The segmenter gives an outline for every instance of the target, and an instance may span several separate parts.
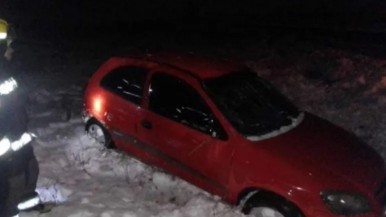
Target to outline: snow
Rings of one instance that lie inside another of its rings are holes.
[[[51,212],[43,214],[35,212],[21,213],[20,217],[177,217],[186,217],[217,216],[232,217],[243,216],[237,208],[228,205],[218,198],[203,191],[180,179],[170,175],[159,169],[146,165],[124,153],[104,149],[85,135],[83,122],[80,116],[82,101],[82,89],[88,77],[109,54],[103,48],[90,46],[86,43],[74,45],[30,42],[27,46],[31,59],[25,59],[30,66],[27,76],[30,99],[30,131],[37,136],[33,144],[40,168],[40,174],[37,189],[43,201],[57,204]],[[261,48],[252,48],[245,42],[246,46],[229,44],[218,49],[195,47],[202,53],[223,57],[240,59],[253,68],[256,72],[272,81],[302,109],[312,112],[354,132],[386,158],[386,115],[383,111],[386,105],[386,97],[382,91],[385,87],[382,73],[376,74],[385,64],[370,57],[350,55],[340,52],[331,58],[342,64],[334,70],[340,73],[331,80],[349,76],[345,81],[327,85],[322,81],[309,79],[300,72],[307,67],[303,60],[289,64],[284,63],[282,73],[275,73],[278,68],[270,67],[270,62],[281,61],[275,55],[262,60],[256,57],[260,55],[254,52]],[[72,119],[67,122],[62,119],[63,109],[61,105],[63,101],[72,109]],[[350,70],[355,69],[355,74],[350,74],[341,68],[347,66]],[[332,51],[320,51],[324,56]],[[363,68],[369,64],[374,67]],[[226,49],[233,51],[228,53]],[[310,55],[312,59],[316,55]]]
[[[260,136],[247,136],[247,139],[253,142],[261,141],[267,139],[275,137],[290,131],[300,125],[304,119],[304,112],[300,112],[300,113],[297,117],[293,118],[291,124],[288,124],[290,125],[280,127],[280,129],[276,130]]]
[[[153,216],[214,216],[218,215],[231,216],[243,216],[237,211],[210,195],[181,180],[167,174],[155,168],[146,165],[122,153],[105,149],[85,135],[83,123],[80,118],[76,118],[67,123],[53,123],[45,128],[38,128],[34,130],[38,137],[34,144],[41,171],[39,181],[38,191],[43,201],[48,202],[54,202],[58,204],[50,213],[42,215],[35,213],[24,213],[20,216],[125,216],[134,216],[138,217]]]

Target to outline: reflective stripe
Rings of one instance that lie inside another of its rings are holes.
[[[30,142],[32,141],[32,137],[31,134],[27,133],[25,133],[18,139],[20,140],[17,140],[13,142],[12,141],[11,147],[13,151],[17,151],[19,150]]]
[[[25,132],[19,139],[11,142],[7,137],[5,137],[1,140],[0,141],[0,156],[4,155],[11,149],[15,152],[19,150],[31,142],[33,137],[35,137],[34,134],[29,133]]]
[[[0,156],[5,155],[3,154],[7,153],[11,146],[11,143],[8,138],[4,137],[6,138],[1,139],[0,142]]]
[[[0,33],[0,41],[2,39],[6,39],[7,37],[7,33]]]
[[[18,86],[17,81],[13,78],[11,77],[0,84],[0,95],[6,95],[10,93],[15,90]]]
[[[30,199],[18,204],[18,208],[20,211],[32,208],[36,206],[40,203],[40,199],[37,195],[36,197]]]

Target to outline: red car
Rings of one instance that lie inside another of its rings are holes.
[[[84,110],[87,133],[109,148],[115,147],[122,150],[149,164],[155,165],[213,194],[218,195],[231,204],[238,204],[244,213],[249,213],[254,216],[311,217],[355,216],[377,217],[385,216],[384,208],[386,204],[386,172],[383,159],[370,147],[351,134],[325,120],[309,113],[300,111],[270,84],[246,68],[232,63],[219,61],[187,54],[160,53],[151,55],[137,55],[111,58],[99,68],[91,78],[85,91]]]

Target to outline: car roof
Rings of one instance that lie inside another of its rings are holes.
[[[245,69],[245,67],[239,64],[233,63],[229,61],[215,59],[197,55],[190,53],[164,52],[158,52],[156,53],[142,53],[132,54],[125,57],[128,58],[139,59],[143,60],[173,67],[187,72],[193,76],[201,80],[205,80],[218,77],[227,74]]]

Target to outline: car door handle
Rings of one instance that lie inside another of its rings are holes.
[[[141,124],[145,129],[152,129],[152,123],[150,121],[146,120],[143,120],[142,119]]]

